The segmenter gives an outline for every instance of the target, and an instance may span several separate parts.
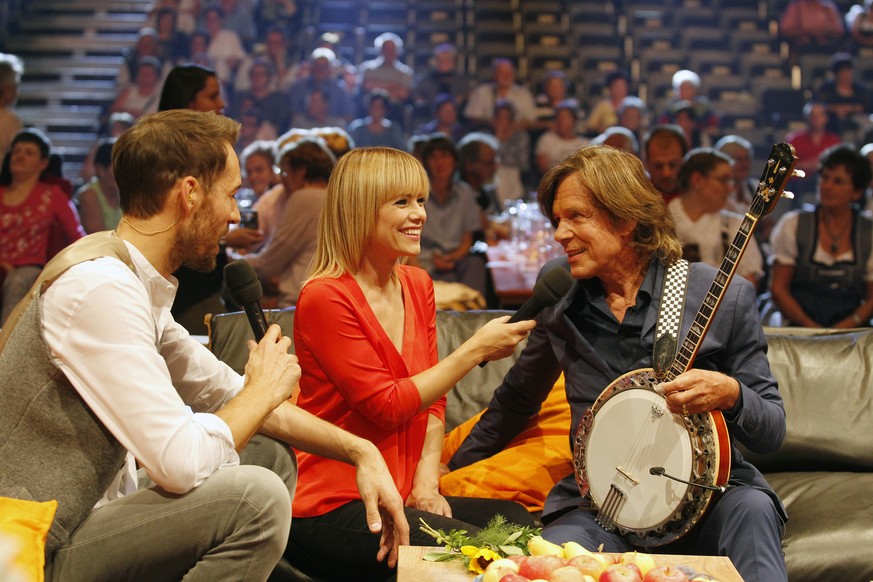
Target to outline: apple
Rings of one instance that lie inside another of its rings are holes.
[[[529,578],[515,573],[510,573],[512,574],[507,574],[500,578],[499,582],[531,582]]]
[[[648,572],[655,567],[655,562],[651,555],[634,551],[635,552],[625,552],[620,556],[619,563],[628,565],[632,564],[637,566],[639,568],[641,576],[645,577]]]
[[[585,582],[585,575],[577,569],[571,566],[563,566],[552,571],[548,579],[551,582]]]
[[[553,556],[564,557],[564,548],[546,540],[540,536],[532,536],[528,542],[528,550],[532,556],[549,555]]]
[[[599,578],[599,582],[642,582],[642,579],[638,572],[638,568],[633,568],[627,565],[621,564],[613,564],[605,569]]]
[[[568,565],[574,567],[582,573],[592,576],[597,580],[604,570],[605,568],[602,562],[595,557],[591,555],[582,554],[574,557],[568,561]]]
[[[502,557],[490,563],[487,567],[483,575],[482,582],[499,582],[500,579],[507,574],[513,573],[517,573],[519,569],[519,565],[515,562]]]
[[[551,555],[538,555],[536,556],[530,556],[520,565],[518,573],[531,579],[535,579],[539,578],[547,580],[553,570],[566,566],[566,560],[560,557]]]
[[[689,579],[683,570],[673,566],[663,566],[651,569],[645,577],[643,582],[689,582]]]
[[[526,560],[528,556],[524,555],[511,555],[504,558],[516,563],[519,566]]]

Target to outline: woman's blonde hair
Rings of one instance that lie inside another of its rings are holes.
[[[429,181],[421,163],[408,153],[395,149],[383,147],[355,148],[340,158],[335,167],[328,182],[323,208],[319,221],[316,249],[310,270],[309,280],[319,277],[337,277],[347,272],[353,272],[360,267],[364,251],[373,236],[381,206],[393,198],[410,194],[427,198],[429,191]]]
[[[572,178],[578,180],[590,193],[593,205],[605,213],[616,227],[629,224],[636,224],[632,244],[644,260],[656,259],[667,266],[682,256],[682,247],[676,234],[673,221],[660,193],[654,188],[638,158],[630,153],[607,146],[597,145],[581,148],[547,173],[542,180],[538,191],[540,207],[544,215],[553,220],[553,207],[558,187],[565,179]]]

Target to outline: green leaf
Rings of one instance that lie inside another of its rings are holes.
[[[514,555],[518,556],[525,555],[522,549],[518,548],[517,546],[509,545],[503,545],[498,548],[507,556],[510,556]]]
[[[422,559],[426,561],[435,562],[441,562],[458,558],[462,557],[461,554],[445,552],[429,552],[424,555]]]

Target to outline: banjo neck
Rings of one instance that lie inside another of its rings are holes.
[[[665,374],[665,380],[670,381],[691,368],[692,364],[726,291],[760,218],[772,211],[781,196],[792,197],[791,193],[784,193],[784,188],[788,178],[792,176],[797,162],[793,146],[786,143],[780,143],[773,146],[765,169],[750,207],[730,245],[715,277],[679,349],[673,362]]]

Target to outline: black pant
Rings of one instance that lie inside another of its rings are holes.
[[[294,517],[285,556],[291,564],[318,580],[344,582],[351,580],[380,582],[393,579],[396,573],[383,562],[376,561],[380,537],[368,531],[364,502],[352,501],[322,516],[310,518]],[[521,505],[515,502],[491,499],[459,497],[446,497],[454,517],[450,518],[407,507],[405,513],[410,526],[410,544],[416,546],[439,546],[434,538],[420,530],[419,518],[423,518],[431,527],[447,532],[452,529],[465,530],[471,535],[485,526],[494,515],[501,514],[510,522],[530,526],[534,525],[533,516]]]

